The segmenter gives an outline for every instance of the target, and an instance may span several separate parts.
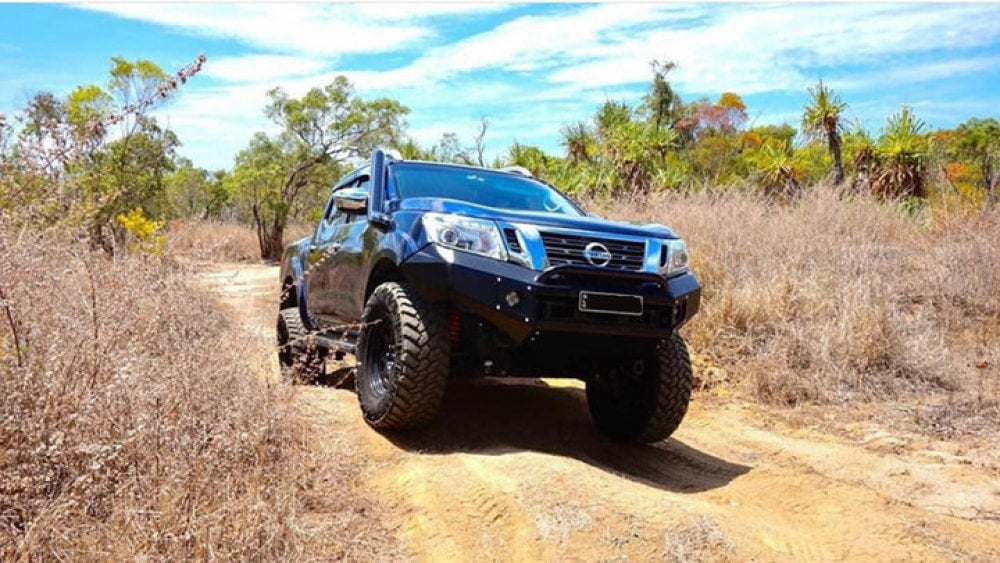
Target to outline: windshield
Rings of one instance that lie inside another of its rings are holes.
[[[412,163],[396,163],[391,168],[396,189],[401,199],[420,198],[447,198],[495,208],[526,211],[550,212],[578,216],[583,215],[582,211],[565,196],[556,190],[536,180],[510,173],[471,168]]]

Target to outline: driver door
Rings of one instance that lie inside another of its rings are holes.
[[[351,186],[347,185],[335,190],[327,203],[324,214],[318,225],[309,248],[305,275],[307,312],[311,318],[319,321],[322,326],[336,321],[333,301],[339,288],[333,286],[334,281],[331,277],[332,266],[342,246],[342,239],[346,234],[343,228],[348,225],[348,213],[338,209],[335,203],[337,194]]]

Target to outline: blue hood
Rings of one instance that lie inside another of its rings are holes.
[[[678,238],[671,229],[663,225],[653,224],[640,225],[606,220],[592,217],[574,216],[562,214],[493,208],[456,200],[439,198],[414,198],[401,201],[398,208],[402,211],[427,211],[519,223],[576,229],[613,234],[668,239]]]

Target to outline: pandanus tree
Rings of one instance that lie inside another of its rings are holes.
[[[878,170],[872,181],[872,189],[879,195],[885,197],[926,197],[926,188],[924,180],[926,163],[929,152],[929,143],[925,134],[926,124],[914,115],[910,107],[904,105],[901,111],[890,116],[876,147],[879,163]]]
[[[815,87],[807,89],[811,96],[811,102],[804,107],[804,113],[802,123],[802,130],[807,136],[818,137],[825,137],[829,150],[834,162],[834,184],[839,186],[844,181],[844,169],[842,159],[842,144],[841,137],[842,125],[841,118],[847,104],[820,80]]]
[[[801,191],[802,164],[790,146],[778,139],[770,138],[764,141],[761,146],[749,151],[748,158],[758,174],[758,182],[768,196],[783,198],[789,198],[798,195]]]
[[[624,102],[607,101],[599,108],[594,117],[596,140],[602,154],[605,155],[613,170],[609,177],[609,183],[612,191],[647,192],[652,186],[653,177],[667,152],[677,144],[678,136],[674,129],[667,127],[656,128],[655,123],[642,119],[641,113],[637,113],[630,105]]]
[[[510,165],[517,166],[521,166],[527,169],[535,176],[544,177],[549,163],[549,157],[540,149],[534,146],[522,144],[515,140],[508,150],[507,161]]]
[[[848,129],[845,135],[843,144],[849,159],[853,166],[853,173],[851,189],[854,193],[870,190],[873,175],[878,172],[878,162],[875,141],[869,134],[860,121],[856,119]]]
[[[566,147],[568,159],[575,164],[583,162],[591,162],[591,153],[595,140],[587,124],[583,122],[564,127],[561,131],[562,137],[562,144]]]

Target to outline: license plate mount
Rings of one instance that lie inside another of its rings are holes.
[[[641,316],[643,312],[643,297],[634,295],[587,291],[580,291],[579,296],[579,302],[578,307],[580,311],[588,313],[614,314],[618,315]]]

